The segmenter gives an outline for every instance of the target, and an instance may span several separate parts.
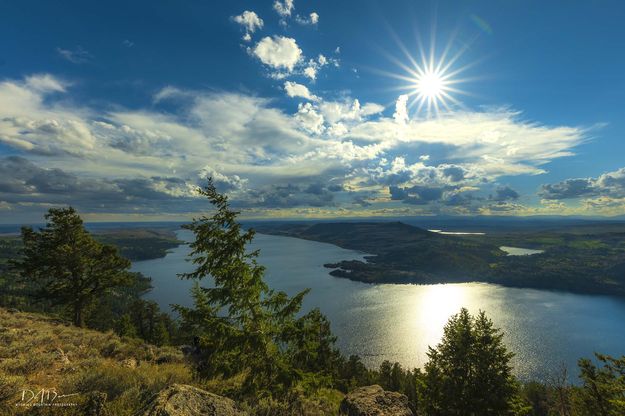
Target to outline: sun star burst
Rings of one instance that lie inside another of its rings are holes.
[[[436,63],[432,55],[428,61],[424,60],[420,66],[416,64],[411,68],[409,78],[410,85],[403,87],[408,89],[408,96],[412,98],[410,101],[410,107],[417,105],[417,114],[424,110],[427,115],[437,115],[444,110],[450,110],[452,105],[460,105],[460,102],[451,94],[463,92],[453,87],[461,81],[452,77],[460,71],[449,72],[450,63],[445,63],[444,56]]]
[[[467,49],[471,41],[451,53],[453,41],[452,38],[439,56],[435,54],[435,42],[433,38],[428,53],[419,40],[418,53],[411,53],[397,36],[393,36],[408,62],[403,62],[387,53],[385,55],[403,70],[401,74],[384,71],[377,71],[405,82],[396,88],[408,96],[408,110],[427,117],[436,116],[444,112],[448,112],[463,106],[457,97],[459,95],[469,95],[459,88],[459,84],[466,82],[468,78],[460,78],[461,73],[474,64],[457,67],[459,59]]]

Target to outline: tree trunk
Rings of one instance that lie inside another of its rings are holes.
[[[73,306],[73,310],[74,318],[73,316],[74,325],[78,327],[83,327],[84,325],[83,309],[82,302],[75,302]]]

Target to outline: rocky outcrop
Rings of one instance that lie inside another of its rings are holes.
[[[189,385],[174,384],[155,395],[141,414],[143,416],[247,416],[247,413],[241,411],[235,402],[230,399],[217,395],[208,392]]]
[[[347,395],[341,403],[339,413],[340,415],[349,416],[414,416],[413,412],[409,406],[408,399],[405,395],[395,392],[384,391],[379,385],[373,385],[371,386],[361,387],[354,390]]]

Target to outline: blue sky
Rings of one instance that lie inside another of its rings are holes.
[[[74,204],[89,220],[186,219],[206,207],[193,190],[210,175],[247,217],[341,217],[390,215],[625,215],[625,145],[622,139],[625,126],[625,57],[623,50],[625,6],[617,1],[585,2],[551,1],[266,1],[105,2],[13,1],[0,7],[0,222],[35,221],[51,206]],[[430,62],[447,70],[421,76],[417,67],[426,68]]]

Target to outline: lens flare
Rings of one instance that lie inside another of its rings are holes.
[[[454,41],[453,37],[439,55],[436,54],[436,44],[433,33],[429,49],[424,48],[419,39],[417,49],[408,49],[396,34],[391,29],[391,34],[408,62],[396,58],[385,51],[381,51],[404,72],[398,73],[386,71],[375,71],[405,82],[394,89],[399,90],[408,97],[408,110],[419,115],[425,113],[426,117],[436,116],[463,106],[457,97],[469,94],[459,88],[459,84],[469,81],[468,77],[463,79],[459,75],[475,63],[468,64],[461,67],[457,67],[459,60],[472,42],[467,40],[459,47],[454,48]]]
[[[460,101],[453,96],[466,93],[457,88],[456,85],[466,80],[456,77],[464,68],[454,70],[450,69],[459,55],[447,61],[447,49],[440,58],[436,59],[432,52],[428,58],[422,51],[421,55],[422,59],[420,64],[411,58],[412,67],[403,66],[410,74],[401,78],[410,83],[400,88],[406,90],[409,97],[409,108],[417,106],[416,113],[425,112],[426,116],[437,116],[443,112],[452,110],[452,108],[461,106]]]

